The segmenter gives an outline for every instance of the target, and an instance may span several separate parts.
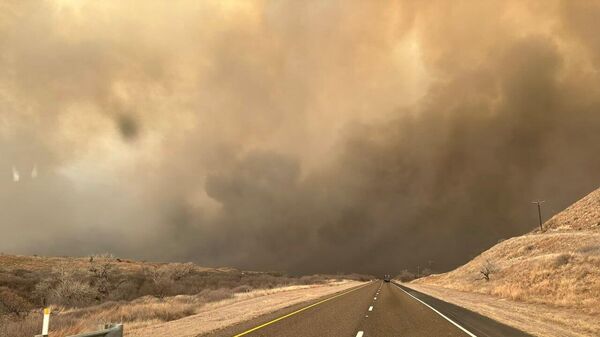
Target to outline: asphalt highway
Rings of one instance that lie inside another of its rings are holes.
[[[374,336],[385,337],[531,337],[530,335],[465,309],[414,291],[397,284],[380,281],[375,281],[328,297],[294,306],[210,334],[210,336],[218,336],[309,337],[369,337]]]

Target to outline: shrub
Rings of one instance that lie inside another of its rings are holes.
[[[46,290],[48,302],[52,304],[76,306],[82,306],[94,303],[99,296],[97,291],[86,281],[84,276],[79,274],[75,270],[57,269],[54,277],[46,280],[36,286],[36,291],[41,292]]]
[[[90,256],[90,262],[94,260],[95,259],[115,260],[115,256],[112,253],[106,252],[102,253],[97,253]]]
[[[230,298],[232,298],[234,293],[231,289],[221,288],[220,289],[212,290],[207,290],[203,291],[198,295],[202,298],[208,302],[214,302]]]
[[[170,270],[166,267],[152,266],[154,267],[144,268],[144,274],[145,278],[151,281],[152,286],[151,288],[152,294],[160,298],[162,298],[171,294],[174,295],[175,293],[174,289],[175,283],[173,277],[175,274]]]
[[[480,280],[481,279],[485,279],[483,280],[489,281],[492,274],[497,272],[497,267],[494,263],[489,260],[486,260],[484,264],[481,267],[479,272],[481,276]]]
[[[302,276],[300,279],[300,283],[305,285],[310,284],[321,284],[326,282],[327,280],[327,278],[321,275],[311,275],[309,276]]]
[[[95,300],[98,296],[95,290],[87,284],[77,280],[71,279],[66,280],[62,280],[58,283],[57,287],[52,290],[49,299],[51,303],[63,305],[78,306],[88,305],[95,302]]]
[[[96,300],[100,301],[104,299],[109,297],[110,293],[118,282],[112,281],[113,275],[113,269],[114,267],[112,263],[107,261],[103,263],[94,262],[90,259],[90,266],[88,270],[90,277],[90,286],[93,287],[97,294]]]
[[[555,257],[552,264],[554,268],[557,268],[564,265],[568,263],[571,258],[571,255],[567,253],[563,253]]]
[[[7,313],[12,314],[19,316],[29,311],[32,307],[31,303],[24,298],[18,295],[17,293],[10,289],[3,286],[0,290],[0,308]]]
[[[416,277],[417,276],[413,273],[405,269],[401,271],[395,278],[400,280],[402,282],[408,282],[414,280]]]
[[[253,289],[251,286],[247,285],[240,285],[242,286],[235,287],[233,290],[234,293],[246,293],[252,291]]]

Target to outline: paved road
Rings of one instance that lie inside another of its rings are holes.
[[[532,336],[467,310],[400,286],[395,284],[377,281],[323,299],[298,305],[245,322],[209,335],[211,336],[316,337],[369,337],[373,336],[384,337],[525,337]]]

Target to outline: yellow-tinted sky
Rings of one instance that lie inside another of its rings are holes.
[[[299,271],[377,271],[411,266],[426,259],[437,259],[441,269],[453,266],[499,238],[519,233],[534,225],[529,198],[549,198],[548,212],[555,212],[599,184],[600,161],[599,98],[600,26],[595,18],[600,7],[592,2],[542,1],[61,1],[8,1],[0,4],[0,174],[1,250],[20,253],[81,254],[109,250],[117,254],[156,259],[192,259],[205,264]],[[369,258],[383,254],[390,256],[373,265]],[[13,167],[21,174],[18,183],[13,178]]]

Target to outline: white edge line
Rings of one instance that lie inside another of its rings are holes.
[[[363,331],[359,331],[356,336],[357,337],[362,337],[364,333]]]
[[[467,334],[472,337],[477,337],[477,336],[466,329],[443,314],[434,308],[418,298],[409,293],[402,288],[400,286],[396,285],[399,289],[405,293],[418,301],[432,310],[451,323],[460,329]]]

